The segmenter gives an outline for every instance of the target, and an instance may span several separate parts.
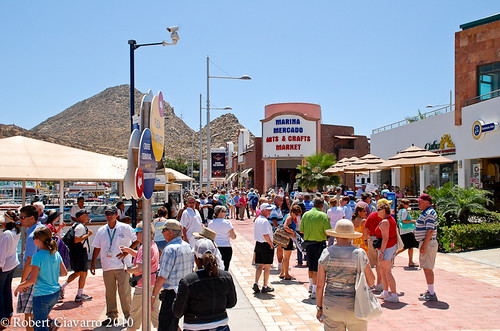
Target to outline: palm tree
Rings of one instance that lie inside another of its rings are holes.
[[[321,190],[327,185],[331,185],[335,186],[339,185],[341,180],[339,176],[335,175],[331,176],[324,173],[329,167],[336,163],[334,155],[326,153],[318,153],[305,158],[306,164],[297,166],[297,168],[301,172],[296,176],[298,185],[304,188],[313,190],[317,188]]]
[[[472,187],[468,188],[463,188],[457,185],[454,186],[446,185],[439,189],[432,189],[430,193],[437,207],[437,208],[446,219],[449,226],[454,223],[458,223],[465,224],[469,223],[468,218],[473,215],[481,215],[488,214],[489,210],[485,207],[493,201],[490,199],[491,193],[485,190],[477,189]]]

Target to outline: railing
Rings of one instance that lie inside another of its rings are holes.
[[[402,126],[427,118],[435,116],[452,111],[454,105],[449,105],[424,113],[423,113],[413,117],[409,117],[403,120],[380,127],[372,130],[372,134],[381,132]]]
[[[482,101],[491,99],[500,96],[500,89],[487,93],[481,95],[470,99],[467,99],[465,102],[465,106],[467,106],[478,103]]]

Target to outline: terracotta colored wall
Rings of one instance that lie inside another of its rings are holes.
[[[265,106],[265,118],[268,118],[273,115],[277,113],[290,112],[298,112],[310,117],[317,119],[321,119],[321,108],[318,104],[300,103],[279,103],[277,104],[271,104]]]
[[[465,100],[478,96],[477,79],[477,67],[482,65],[500,61],[500,21],[490,23],[475,27],[461,31],[455,33],[455,125],[462,125],[462,113],[461,109],[465,106]]]
[[[254,185],[257,190],[261,193],[264,192],[264,162],[262,158],[262,152],[263,154],[262,145],[262,137],[256,137],[254,143],[255,166],[254,167]]]
[[[354,156],[359,157],[363,156],[369,153],[370,147],[367,136],[354,135],[354,128],[350,126],[346,126],[322,124],[321,127],[321,151],[328,153],[336,154],[337,161],[345,157],[350,157]],[[356,138],[351,140],[343,140],[333,137],[335,136],[348,136]]]

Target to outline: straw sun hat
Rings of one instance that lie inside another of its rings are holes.
[[[345,219],[341,219],[336,223],[335,228],[336,229],[332,229],[326,230],[326,234],[330,236],[332,236],[340,238],[349,238],[347,239],[360,238],[362,235],[362,233],[355,231],[354,228],[352,221]]]

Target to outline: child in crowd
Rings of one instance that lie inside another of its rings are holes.
[[[20,284],[15,291],[15,295],[34,284],[33,305],[33,312],[35,331],[49,331],[49,325],[48,315],[57,302],[59,297],[60,287],[58,281],[59,276],[66,276],[67,272],[61,256],[57,250],[57,244],[52,238],[52,232],[48,227],[42,226],[35,229],[33,237],[35,245],[38,247],[39,251],[34,254],[31,261],[31,273],[29,278]]]

